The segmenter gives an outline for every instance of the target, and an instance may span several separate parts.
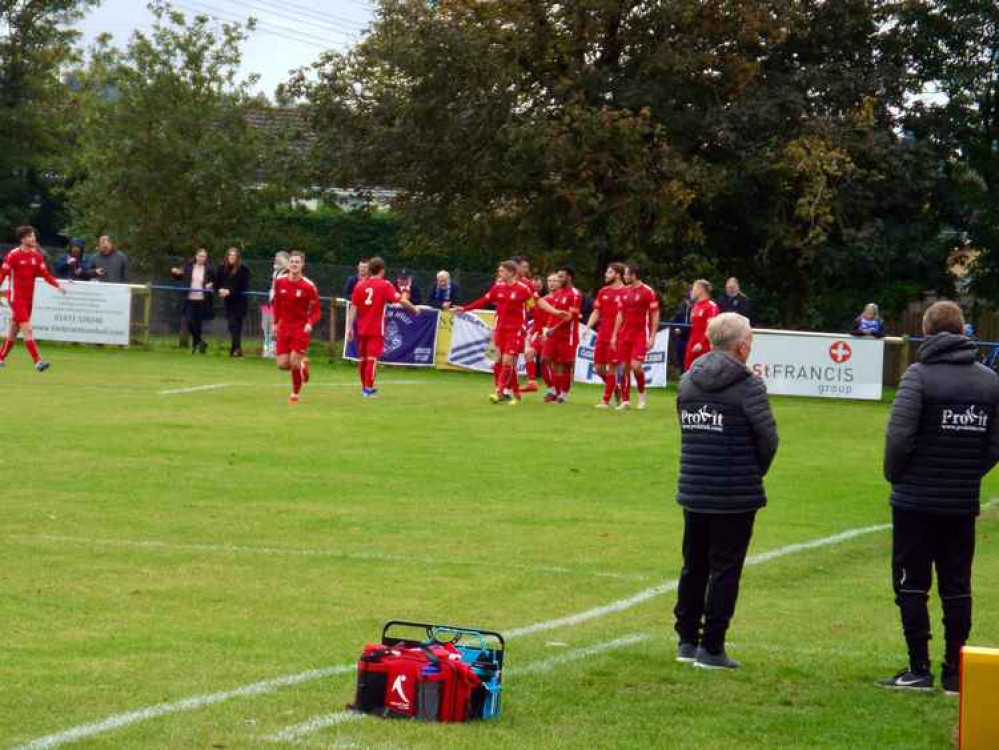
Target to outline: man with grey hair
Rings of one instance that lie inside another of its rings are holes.
[[[115,247],[112,237],[108,235],[104,235],[99,238],[98,252],[89,258],[89,264],[93,278],[99,281],[115,283],[126,283],[128,271],[128,257]]]
[[[684,511],[683,561],[675,610],[675,629],[679,637],[677,660],[707,669],[734,669],[740,665],[726,655],[725,635],[735,610],[740,579],[752,533],[756,512],[767,504],[763,480],[774,459],[779,439],[763,381],[747,367],[753,334],[748,319],[735,313],[723,313],[710,320],[706,333],[712,349],[696,360],[681,380],[676,402],[681,432],[681,451],[677,501]]]
[[[879,681],[886,688],[928,690],[933,687],[929,650],[931,633],[927,602],[935,567],[943,616],[945,647],[940,679],[946,693],[959,693],[959,655],[970,634],[972,607],[971,580],[975,541],[975,522],[980,510],[980,482],[999,460],[999,430],[995,425],[999,394],[999,376],[977,361],[978,346],[963,335],[964,319],[959,305],[945,300],[929,306],[922,321],[925,340],[917,350],[917,361],[906,370],[897,391],[886,435],[884,473],[891,486],[892,527],[893,531],[892,576],[910,663],[896,675]]]

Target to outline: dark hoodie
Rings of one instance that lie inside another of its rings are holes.
[[[892,484],[891,505],[900,509],[937,513],[978,515],[981,480],[999,460],[999,433],[994,424],[999,396],[999,378],[993,371],[977,362],[978,347],[963,335],[940,333],[927,339],[917,351],[917,362],[908,368],[899,385],[887,430],[884,463],[885,478]]]
[[[685,510],[708,513],[733,513],[754,511],[767,505],[763,480],[774,459],[778,444],[777,428],[769,405],[765,384],[742,363],[726,353],[715,350],[697,359],[681,381],[676,402],[682,437],[677,501]]]

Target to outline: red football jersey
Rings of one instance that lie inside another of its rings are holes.
[[[355,331],[358,336],[384,336],[385,326],[385,305],[398,302],[403,296],[392,283],[380,276],[365,278],[358,282],[351,296],[351,302],[357,310],[355,321]]]
[[[572,316],[568,319],[553,319],[550,324],[553,328],[552,335],[559,340],[567,341],[572,345],[578,344],[578,322],[580,318],[583,298],[581,292],[573,287],[556,290],[549,303],[558,310],[569,312]]]
[[[304,329],[306,324],[314,326],[319,320],[321,316],[318,291],[314,283],[303,276],[293,281],[288,275],[275,279],[274,286],[273,316],[275,324],[281,327],[281,333],[285,334]]]
[[[44,256],[36,250],[19,247],[9,252],[0,269],[0,284],[9,277],[10,281],[10,286],[7,296],[12,305],[16,304],[30,308],[33,301],[35,289],[35,278],[42,278],[53,287],[59,288],[58,280],[53,277],[46,267]]]
[[[618,340],[625,341],[646,338],[650,337],[650,319],[651,313],[659,309],[658,299],[654,291],[647,285],[640,282],[638,286],[627,286],[622,289],[620,300],[621,309],[623,313],[622,325],[618,333]]]
[[[617,316],[621,309],[621,300],[622,294],[626,287],[615,288],[607,284],[599,291],[594,302],[594,309],[600,311],[600,319],[598,323],[597,341],[601,343],[610,342],[612,338],[614,325]]]
[[[690,332],[685,355],[685,367],[689,368],[695,359],[710,350],[711,348],[706,332],[709,321],[719,314],[719,306],[709,298],[696,303],[692,308],[690,322]],[[701,351],[695,353],[694,348],[698,344],[702,345]]]
[[[527,304],[536,296],[533,289],[528,289],[528,285],[517,281],[506,283],[498,281],[490,288],[486,295],[464,307],[466,311],[480,309],[491,303],[496,307],[496,330],[516,330],[523,329],[526,324],[526,318]]]

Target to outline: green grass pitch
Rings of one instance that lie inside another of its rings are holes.
[[[287,406],[288,379],[268,362],[150,351],[43,346],[54,368],[37,375],[19,346],[2,372],[5,472],[0,540],[0,747],[58,747],[103,748],[938,748],[952,746],[958,703],[941,695],[900,695],[873,686],[904,664],[904,648],[890,588],[888,531],[873,531],[823,547],[800,549],[746,568],[730,649],[745,667],[736,674],[704,673],[674,662],[670,591],[615,611],[594,610],[677,578],[680,565],[681,514],[673,499],[679,446],[672,391],[653,393],[646,413],[597,412],[597,389],[577,386],[568,407],[543,405],[535,395],[518,408],[490,406],[488,377],[382,368],[380,401],[362,402],[353,369],[318,361],[298,407]],[[770,506],[759,514],[751,554],[888,522],[887,489],[879,471],[888,404],[774,398],[782,445],[768,483]],[[457,727],[343,718],[355,682],[349,666],[389,618],[450,622],[524,633],[510,640],[501,720]],[[973,643],[999,646],[998,508],[980,520]],[[941,650],[939,604],[933,599],[935,667]],[[999,495],[999,483],[989,478],[982,497]],[[215,390],[163,392],[225,384]],[[591,617],[553,622],[589,610]]]

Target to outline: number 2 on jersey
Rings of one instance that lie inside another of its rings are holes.
[[[365,306],[369,306],[373,304],[373,299],[374,289],[369,287],[369,288],[365,289],[366,298],[364,302]]]

